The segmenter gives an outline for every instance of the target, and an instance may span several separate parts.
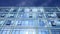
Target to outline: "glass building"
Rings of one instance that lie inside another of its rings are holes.
[[[60,34],[60,8],[58,7],[0,7],[0,34]]]

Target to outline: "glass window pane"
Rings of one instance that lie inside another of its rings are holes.
[[[10,33],[9,29],[6,34],[10,34]]]
[[[60,29],[51,29],[52,34],[60,34]]]
[[[44,29],[46,30],[42,29],[40,31],[39,29],[39,34],[50,34],[48,30]]]
[[[3,31],[3,33],[1,34],[6,34],[7,32],[8,31]]]

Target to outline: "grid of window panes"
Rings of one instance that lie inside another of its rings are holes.
[[[60,8],[58,7],[0,7],[0,34],[60,34],[60,26],[59,28],[60,24],[60,14],[59,16],[60,12]]]

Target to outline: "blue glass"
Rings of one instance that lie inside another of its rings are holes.
[[[29,18],[33,18],[33,16],[29,16]]]
[[[22,30],[24,31],[20,31],[20,34],[27,34],[26,33],[26,31]],[[23,33],[23,32],[24,32],[25,33]]]
[[[56,19],[54,24],[57,25],[55,27],[59,28],[60,26],[60,20],[57,19],[57,21]]]
[[[50,34],[48,30],[44,29],[46,30],[42,29],[38,31],[40,32],[37,34]]]
[[[33,17],[30,13],[25,13],[24,16],[25,18],[29,18],[30,16],[31,15]]]
[[[2,34],[6,34],[8,32],[4,30],[2,33]]]
[[[38,13],[37,18],[43,18],[43,13]]]
[[[26,20],[22,20],[18,21],[17,25],[24,26],[28,26],[28,23],[30,23]]]
[[[48,20],[47,19],[49,26],[50,24],[49,28],[51,26],[55,26],[57,25],[53,23],[55,23],[55,20],[50,20],[52,19]]]
[[[12,8],[1,8],[1,10],[3,13],[7,12],[5,13],[10,12],[8,11]]]
[[[57,10],[57,8],[53,7],[52,8],[50,7],[48,8],[44,8],[45,10],[45,12],[56,12]]]
[[[32,26],[38,26],[38,20],[29,20],[29,25]]]
[[[33,11],[29,8],[24,8],[24,12],[28,13],[26,12],[31,12]]]
[[[24,20],[23,22],[22,20],[22,26],[29,26],[28,23],[30,22],[28,20]]]
[[[15,34],[17,32],[14,30],[13,29],[12,34]]]
[[[22,26],[20,25],[22,25],[22,21],[20,19],[17,24],[18,25]]]
[[[45,26],[46,24],[44,20],[39,20],[39,26]]]
[[[28,13],[28,12],[24,14],[25,19],[26,18],[30,18],[35,19],[33,18],[37,19],[38,15],[37,13]]]
[[[12,9],[11,13],[18,12],[18,8],[12,8]]]
[[[18,18],[23,18],[21,19],[25,18],[24,15],[26,13],[19,13],[18,16]]]
[[[48,26],[48,30],[49,28],[56,28],[59,27],[60,28],[60,20],[56,19],[56,18],[60,18],[60,15],[59,15],[60,13],[55,13],[55,12],[58,12],[58,10],[56,8],[46,8],[47,9],[43,8],[44,10],[39,10],[40,12],[37,11],[36,9],[36,13],[34,8],[32,8],[31,10],[25,10],[26,8],[23,8],[19,11],[19,8],[11,8],[10,9],[8,8],[6,9],[6,8],[2,8],[0,9],[0,18],[1,20],[0,20],[0,26],[2,23],[3,25],[7,25],[8,26],[8,25],[11,25],[11,26],[14,25],[14,26],[22,26],[25,27],[25,26],[31,27],[31,28],[36,27],[36,29],[34,28],[35,30],[31,30],[29,29],[29,30],[26,30],[24,29],[24,30],[20,30],[18,31],[18,29],[17,30],[12,30],[12,34],[33,34],[33,32],[36,32],[34,34],[36,34],[37,31],[38,31],[38,34],[49,34],[49,31],[45,29],[45,26]],[[50,30],[52,34],[60,34],[60,29],[50,29]],[[0,28],[0,34],[9,34],[10,33],[10,30],[9,31],[1,31],[3,28]],[[43,27],[42,30],[38,30],[38,28],[40,29],[40,27]],[[4,18],[8,18],[8,19],[4,19]],[[34,9],[32,12],[32,9]],[[13,20],[13,19],[16,19],[16,20]],[[11,20],[9,20],[10,18]],[[28,11],[30,11],[28,12]],[[45,17],[45,16],[47,16]],[[40,18],[42,18],[40,19]],[[50,19],[50,18],[52,18]],[[52,26],[50,27],[50,26]],[[54,27],[54,26],[56,26]],[[18,11],[19,11],[19,12]],[[21,19],[20,18],[21,18]],[[5,27],[6,28],[6,27]],[[43,28],[44,28],[44,29]],[[30,30],[30,31],[29,31]],[[54,32],[55,32],[55,33]]]
[[[5,14],[0,14],[0,17],[3,18],[5,17]]]
[[[58,23],[55,24],[60,25],[60,20],[55,21]]]
[[[0,34],[4,33],[3,32],[0,28]]]
[[[60,29],[51,29],[52,34],[60,34]]]
[[[8,18],[15,18],[16,16],[16,14],[10,14],[12,13],[8,14],[5,16]]]
[[[22,10],[18,13],[24,13],[24,11],[25,13],[24,8],[19,8]]]
[[[37,23],[38,20],[34,20],[30,19],[32,20],[24,20],[14,21],[14,25],[15,24],[22,26],[37,26],[38,25],[38,21]]]
[[[7,30],[6,34],[10,34],[10,32],[11,31]]]
[[[4,21],[2,19],[0,22],[0,25],[4,24]]]
[[[9,25],[11,25],[11,20],[7,20],[7,22],[6,20],[4,24]]]
[[[4,12],[8,13],[6,12],[9,12],[9,9],[6,10]]]
[[[60,12],[55,14],[57,15],[57,18],[60,18]]]
[[[49,18],[56,18],[56,14],[52,13],[46,13],[46,17]]]
[[[33,29],[21,29],[19,34],[37,34],[35,33],[37,32]],[[23,33],[23,32],[24,32],[25,33]]]
[[[15,34],[20,34],[20,33],[19,29],[18,32],[16,29]]]

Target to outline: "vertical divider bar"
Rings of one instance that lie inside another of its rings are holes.
[[[19,19],[18,22],[20,20],[19,16],[18,18],[21,8],[22,7],[18,8],[16,16],[16,19],[15,20]],[[18,26],[18,23],[17,24]]]
[[[34,29],[36,34],[40,34],[38,32],[39,25],[38,27],[39,20],[39,18],[37,18],[38,23],[37,21],[36,24],[36,26],[33,26],[36,28]],[[33,13],[38,14],[38,10],[37,12],[33,12]],[[36,19],[35,17],[34,22]],[[35,6],[34,8],[36,8]],[[37,9],[39,9],[38,7]]]
[[[39,24],[38,26],[39,20],[39,18],[37,24],[37,25],[35,29],[36,29],[35,33],[36,31],[36,34],[40,34],[38,32]]]
[[[9,13],[10,15],[11,10],[10,8],[8,15]],[[9,34],[11,34],[11,29],[8,31],[10,31]]]
[[[43,12],[45,21],[47,25],[46,27],[50,34],[52,34],[49,28],[49,24],[47,20],[49,18],[46,18],[46,12],[45,11]]]
[[[10,11],[8,14],[10,14],[10,12],[12,12],[15,9],[12,6],[11,9],[9,11]],[[10,29],[10,31],[9,34],[12,34],[12,29]],[[11,27],[11,28],[13,28]]]
[[[10,34],[12,34],[12,33],[14,30],[15,26],[13,25],[14,26],[13,28],[11,24]],[[15,7],[16,8],[15,6],[13,9],[13,11]],[[12,9],[11,8],[11,10],[12,10]],[[16,21],[16,18],[15,19]]]

